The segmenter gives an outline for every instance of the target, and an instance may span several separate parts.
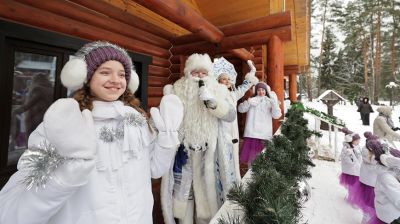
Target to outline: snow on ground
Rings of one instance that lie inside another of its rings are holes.
[[[303,213],[303,222],[310,224],[360,224],[363,216],[361,211],[352,207],[345,201],[346,191],[339,183],[338,177],[341,172],[340,161],[335,162],[331,162],[320,160],[313,160],[316,165],[311,171],[313,176],[308,182],[312,190],[310,199],[304,204]],[[365,145],[365,139],[363,135],[365,131],[372,131],[372,125],[374,120],[378,114],[375,109],[379,106],[372,105],[374,112],[370,114],[370,126],[363,126],[356,106],[347,102],[346,105],[340,105],[338,104],[333,107],[333,115],[343,120],[351,131],[359,133],[361,137],[361,145]],[[305,102],[304,105],[326,113],[328,108],[322,102]],[[400,106],[395,106],[392,118],[396,126],[399,127]],[[329,140],[328,131],[321,131],[323,135],[321,139],[322,144],[329,145]],[[309,121],[309,128],[314,130],[315,121],[312,116],[305,114],[305,116]],[[342,143],[344,138],[344,133],[338,133],[339,153],[342,147]]]

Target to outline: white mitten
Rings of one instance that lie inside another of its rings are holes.
[[[76,159],[74,160],[68,161],[64,164],[63,164],[54,171],[54,179],[60,184],[64,186],[79,186],[87,183],[89,178],[88,177],[88,176],[95,166],[95,161],[94,159],[88,160],[80,159]]]
[[[247,73],[245,77],[246,80],[251,81],[249,82],[253,85],[256,85],[259,81],[259,79],[255,76],[256,72],[256,69],[253,62],[250,60],[247,61],[247,62],[250,68],[250,72]]]
[[[206,86],[202,86],[201,88],[200,86],[199,92],[199,96],[200,100],[205,101],[212,100],[210,101],[215,101],[215,98],[208,88]]]
[[[249,98],[248,101],[251,106],[257,106],[259,103],[260,102],[260,98],[258,97],[251,97],[253,98]]]
[[[154,107],[150,109],[150,112],[155,125],[159,132],[157,139],[158,139],[158,144],[163,147],[167,148],[171,148],[176,146],[180,143],[178,137],[178,130],[183,119],[183,109],[184,111],[183,105],[180,99],[176,95],[170,94],[165,96],[161,100],[160,105],[160,109]]]
[[[279,101],[277,96],[275,92],[271,91],[270,92],[270,97],[269,97],[273,104],[275,104],[279,105],[280,103],[280,101]]]
[[[82,159],[93,159],[96,152],[96,138],[92,115],[88,109],[81,112],[77,101],[70,99],[60,99],[53,103],[46,112],[44,116],[43,123],[45,133],[49,142],[55,146],[57,153],[64,157]]]
[[[174,94],[174,92],[173,85],[169,84],[168,84],[164,86],[163,91],[163,95],[165,96],[170,94]]]

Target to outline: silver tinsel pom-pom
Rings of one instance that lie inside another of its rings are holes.
[[[21,158],[21,161],[23,169],[28,171],[27,174],[23,180],[23,182],[26,186],[26,189],[29,190],[36,185],[36,190],[41,187],[45,188],[46,183],[52,178],[52,174],[57,167],[64,163],[68,159],[59,155],[56,151],[54,146],[49,143],[45,142],[37,146],[28,148]]]
[[[300,201],[303,203],[304,203],[309,200],[309,199],[311,196],[311,188],[308,183],[308,182],[304,180],[297,183],[299,187],[298,192],[300,197]]]
[[[142,115],[137,114],[133,113],[127,113],[125,116],[124,120],[126,124],[135,126],[136,127],[140,127],[146,124],[146,118]]]

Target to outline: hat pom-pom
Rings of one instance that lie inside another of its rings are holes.
[[[83,59],[79,58],[75,58],[70,60],[64,65],[64,66],[61,72],[60,78],[63,85],[70,90],[76,90],[82,87],[86,80],[87,76],[87,67],[86,63]]]
[[[131,70],[131,75],[128,86],[129,90],[133,93],[135,93],[139,86],[139,78],[137,73],[133,70]]]

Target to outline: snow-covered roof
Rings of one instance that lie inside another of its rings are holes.
[[[333,90],[326,90],[325,92],[320,95],[317,99],[318,100],[329,100],[338,99],[344,101],[346,101],[346,99],[341,96]]]

